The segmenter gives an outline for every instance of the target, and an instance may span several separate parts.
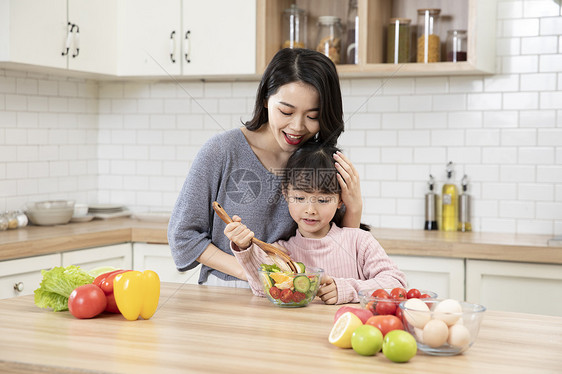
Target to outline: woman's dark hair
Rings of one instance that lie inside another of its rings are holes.
[[[282,176],[281,184],[283,192],[286,196],[289,187],[310,193],[317,192],[327,194],[341,194],[341,187],[337,178],[338,171],[335,166],[333,156],[339,149],[334,145],[324,144],[319,141],[311,139],[296,150],[289,158],[284,172]],[[336,211],[332,220],[337,226],[342,227],[343,218],[345,213],[345,207],[343,206]],[[370,227],[364,224],[360,224],[360,228],[369,231]]]
[[[265,106],[268,99],[277,92],[281,86],[295,82],[302,82],[313,86],[319,94],[319,121],[320,129],[317,140],[326,144],[335,145],[340,134],[344,131],[343,108],[338,74],[335,65],[328,57],[316,51],[307,49],[294,49],[286,48],[277,52],[267,67],[263,75],[257,91],[253,118],[244,124],[249,131],[255,131],[268,121],[268,112]]]

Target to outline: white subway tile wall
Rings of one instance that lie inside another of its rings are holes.
[[[341,80],[347,129],[338,142],[354,163],[360,175],[364,205],[363,221],[377,227],[422,229],[424,217],[424,195],[430,173],[438,179],[438,189],[445,179],[445,166],[448,161],[456,162],[456,182],[466,173],[471,181],[469,191],[473,196],[473,230],[478,231],[562,235],[562,11],[558,0],[499,1],[498,5],[497,36],[497,74],[490,76],[474,76]],[[124,82],[93,81],[12,70],[0,70],[0,211],[21,208],[27,201],[68,198],[81,202],[123,203],[135,211],[171,211],[191,163],[202,144],[214,134],[240,126],[252,113],[258,82]]]

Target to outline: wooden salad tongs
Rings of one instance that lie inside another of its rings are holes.
[[[262,241],[254,237],[252,238],[252,242],[261,248],[265,252],[269,255],[276,264],[280,265],[275,257],[279,258],[288,266],[289,270],[295,273],[299,273],[299,271],[296,267],[289,255],[273,245]],[[219,217],[227,224],[233,222],[230,217],[219,203],[215,201],[213,204],[213,208]]]

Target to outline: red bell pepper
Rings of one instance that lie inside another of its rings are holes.
[[[114,293],[114,279],[116,275],[126,272],[131,270],[116,270],[110,272],[99,275],[94,281],[93,284],[101,288],[105,295],[107,300],[107,305],[105,309],[106,312],[115,313],[120,313],[115,300]]]

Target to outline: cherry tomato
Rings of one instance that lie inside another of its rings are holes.
[[[403,313],[402,309],[398,306],[397,306],[395,314],[395,316],[399,318],[401,322],[402,320],[403,322]]]
[[[388,292],[386,290],[382,289],[377,289],[370,295],[373,297],[385,298],[389,298],[390,296]]]
[[[280,299],[279,298],[281,294],[281,290],[278,288],[274,286],[272,286],[269,290],[269,292],[272,298],[276,299]]]
[[[381,315],[394,315],[396,310],[396,303],[392,300],[388,299],[390,300],[386,300],[378,301],[375,307],[375,310],[376,314]]]
[[[403,330],[404,328],[402,321],[397,317],[393,315],[379,315],[371,317],[367,320],[365,324],[371,325],[377,328],[382,332],[383,336],[387,334],[389,331],[396,330]]]
[[[107,303],[106,297],[103,291],[97,286],[93,284],[89,284],[80,286],[73,290],[68,299],[68,305],[70,313],[75,317],[80,319],[91,318],[97,316],[105,310]]]
[[[427,294],[423,294],[418,298],[422,299],[420,298],[431,298],[431,296]],[[431,309],[432,306],[431,303],[426,303],[427,306]]]
[[[369,301],[366,305],[366,309],[370,311],[371,313],[375,314],[375,308],[376,302],[374,301]]]
[[[390,291],[390,295],[391,299],[398,300],[406,300],[407,296],[407,292],[404,288],[398,287],[395,288]]]
[[[292,296],[292,297],[295,302],[299,302],[305,299],[306,298],[306,294],[303,293],[298,291],[295,291]]]
[[[293,292],[289,289],[284,289],[283,291],[282,289],[280,296],[280,300],[284,303],[289,303],[293,301]]]
[[[421,297],[421,293],[418,289],[412,288],[407,293],[407,299],[415,298],[419,298]]]

